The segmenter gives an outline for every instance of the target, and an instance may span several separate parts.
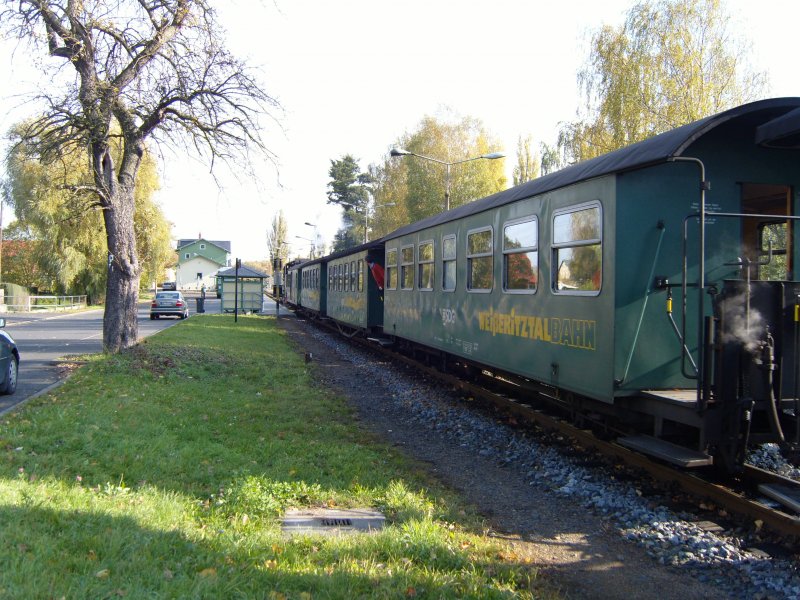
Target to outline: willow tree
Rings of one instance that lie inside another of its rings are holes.
[[[13,129],[10,136],[14,143],[6,159],[7,179],[4,198],[14,210],[18,226],[26,232],[37,251],[35,256],[43,288],[55,293],[86,294],[94,303],[104,297],[106,289],[107,251],[101,211],[91,209],[95,202],[93,193],[84,189],[82,183],[91,178],[87,155],[64,155],[45,164],[41,162],[30,144],[18,140],[17,132],[26,130],[23,124]],[[151,154],[145,152],[137,176],[135,195],[135,235],[145,281],[151,281],[162,276],[164,268],[174,255],[170,240],[171,231],[161,209],[153,200],[159,185],[157,166]],[[118,143],[112,142],[112,157],[119,162],[121,152]]]
[[[645,0],[635,3],[621,27],[604,26],[592,35],[588,61],[578,74],[578,81],[584,100],[576,121],[563,125],[559,135],[560,147],[571,161],[588,159],[760,97],[766,86],[766,74],[753,72],[748,65],[749,42],[732,34],[729,14],[723,10],[720,0]]]
[[[267,95],[248,68],[225,48],[222,32],[209,0],[90,0],[56,3],[45,0],[5,0],[0,16],[1,30],[49,56],[44,66],[52,71],[49,83],[31,97],[41,117],[29,122],[21,138],[31,145],[44,163],[68,154],[85,154],[89,157],[91,178],[79,186],[94,195],[93,207],[102,210],[108,256],[103,341],[106,351],[115,352],[136,343],[138,335],[136,315],[141,267],[136,247],[134,221],[137,176],[148,141],[179,146],[202,157],[213,167],[220,161],[241,161],[237,166],[249,164],[250,150],[267,152],[260,134],[258,118],[277,103]],[[112,137],[118,136],[122,152],[119,161],[112,160]]]

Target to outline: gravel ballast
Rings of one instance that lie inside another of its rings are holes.
[[[309,356],[321,384],[343,394],[353,405],[363,425],[427,466],[430,472],[466,497],[490,522],[493,534],[511,541],[517,554],[539,569],[570,598],[650,598],[667,599],[718,598],[767,599],[800,598],[800,572],[797,561],[774,558],[763,552],[747,550],[744,539],[725,531],[716,532],[702,526],[695,515],[678,513],[646,494],[626,477],[618,477],[607,467],[585,465],[593,462],[536,440],[534,434],[511,428],[470,407],[461,398],[440,386],[423,382],[405,369],[388,364],[307,323],[290,316],[279,318],[279,323]],[[782,468],[774,450],[767,448],[753,460],[773,461]]]

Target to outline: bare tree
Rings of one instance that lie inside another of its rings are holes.
[[[60,61],[54,69],[53,81],[67,81],[63,86],[50,85],[35,98],[45,109],[21,131],[21,140],[34,146],[43,162],[71,153],[89,153],[92,179],[80,187],[90,193],[95,207],[103,210],[108,250],[108,274],[103,339],[105,351],[116,352],[134,344],[139,336],[136,318],[140,270],[134,235],[134,190],[146,143],[177,145],[205,158],[213,170],[219,160],[238,165],[250,165],[250,152],[256,150],[271,159],[260,133],[259,117],[279,106],[262,88],[249,69],[227,51],[210,0],[68,0],[58,3],[45,0],[5,0],[0,16],[1,30]],[[112,139],[118,137],[123,151],[118,165],[112,160]]]
[[[288,232],[288,225],[283,210],[280,210],[273,218],[271,226],[267,231],[266,238],[267,246],[270,257],[273,261],[278,258],[283,262],[288,258],[289,246],[287,242]]]

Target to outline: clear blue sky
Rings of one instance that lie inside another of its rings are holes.
[[[314,230],[303,223],[314,222],[325,242],[330,243],[339,225],[339,210],[325,204],[330,161],[349,153],[360,159],[362,167],[382,161],[395,139],[415,129],[422,117],[446,112],[480,118],[490,132],[504,144],[510,167],[520,135],[552,143],[559,123],[573,118],[579,101],[575,75],[587,56],[588,32],[606,24],[619,25],[633,0],[563,0],[553,3],[501,0],[489,3],[470,0],[408,0],[401,2],[382,0],[269,0],[258,2],[236,0],[220,3],[221,21],[229,31],[231,47],[262,68],[265,88],[284,105],[279,127],[271,124],[265,136],[278,158],[277,168],[264,164],[259,181],[244,180],[234,173],[220,172],[223,189],[219,190],[199,162],[171,157],[162,174],[162,189],[157,197],[173,225],[173,238],[203,237],[231,241],[234,256],[249,259],[266,258],[265,236],[274,214],[282,207],[288,219],[294,254],[308,252],[308,244],[294,236],[311,238]],[[723,0],[734,18],[735,29],[754,43],[753,65],[769,72],[772,85],[770,96],[800,96],[794,39],[800,18],[800,3],[796,0]],[[0,81],[8,82],[0,91],[0,127],[4,131],[26,113],[15,110],[14,95],[40,86],[29,58],[6,52],[0,62]]]

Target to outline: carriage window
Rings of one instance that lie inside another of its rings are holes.
[[[355,261],[351,261],[350,266],[350,278],[351,282],[350,286],[352,291],[357,291],[357,275],[356,268],[357,264]]]
[[[400,276],[401,282],[401,289],[413,289],[414,279],[414,246],[412,245],[401,248],[401,272]]]
[[[432,241],[427,241],[419,243],[418,250],[418,284],[420,289],[425,290],[432,290],[434,285],[434,246]]]
[[[505,291],[533,293],[537,289],[538,257],[538,219],[534,218],[514,223],[504,226],[503,251],[503,282]]]
[[[339,263],[336,267],[337,273],[337,283],[336,285],[337,291],[343,291],[343,265]]]
[[[364,262],[357,262],[357,284],[358,288],[357,288],[359,292],[363,292],[363,282]]]
[[[392,290],[397,289],[397,249],[391,249],[386,252],[385,270],[386,282],[386,288]]]
[[[759,224],[760,256],[761,262],[766,262],[771,252],[771,258],[767,264],[759,265],[758,278],[762,280],[779,281],[789,279],[787,255],[787,222],[781,222],[763,223]]]
[[[493,257],[492,252],[493,248],[492,229],[487,229],[468,233],[467,240],[467,291],[490,291],[493,286]]]
[[[554,291],[560,293],[598,293],[601,287],[602,273],[602,259],[601,212],[599,203],[554,214],[553,221],[553,239],[552,252],[553,286]]]
[[[445,291],[453,291],[456,287],[456,235],[443,237],[442,242],[442,289]]]

